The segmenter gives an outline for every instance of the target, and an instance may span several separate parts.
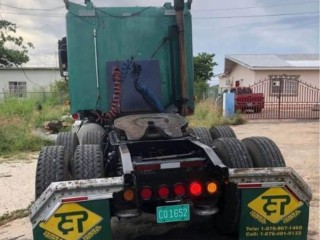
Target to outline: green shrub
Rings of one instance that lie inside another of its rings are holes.
[[[42,146],[50,144],[50,141],[42,139],[42,138],[32,133],[32,127],[17,119],[12,119],[11,123],[5,123],[6,120],[0,120],[1,124],[0,133],[0,155],[4,155],[17,153],[22,152],[39,151]]]
[[[201,101],[197,103],[196,102],[195,111],[193,115],[188,117],[189,126],[192,127],[205,127],[209,128],[220,125],[233,125],[242,124],[246,121],[245,120],[239,113],[237,113],[231,118],[223,117],[222,115],[222,111],[221,107],[215,106],[212,101],[208,100],[204,101]]]
[[[62,104],[68,101],[69,101],[68,86],[68,81],[63,79],[59,80],[58,80],[51,84],[49,88],[50,88],[50,94],[48,97],[47,101],[52,105],[57,105]]]
[[[39,101],[39,94],[35,94],[25,99],[7,98],[2,102],[0,102],[0,155],[8,155],[28,151],[39,151],[42,146],[50,144],[49,140],[45,140],[33,133],[36,128],[42,128],[44,121],[59,120],[61,116],[69,114],[69,106],[61,105],[52,105],[52,102],[48,101]]]
[[[13,116],[18,117],[26,119],[30,119],[35,106],[36,102],[35,100],[31,98],[26,99],[8,98],[3,101],[5,102],[0,103],[0,116],[3,116],[8,118],[15,117]]]

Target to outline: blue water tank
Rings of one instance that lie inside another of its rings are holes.
[[[233,116],[235,112],[235,94],[230,92],[226,93],[223,93],[223,116],[226,117],[233,117]]]

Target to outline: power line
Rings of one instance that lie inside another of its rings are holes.
[[[38,8],[40,9],[32,8],[24,8],[11,5],[5,4],[1,4],[0,2],[0,5],[6,7],[20,10],[35,11],[54,11],[59,10],[65,8],[65,6],[60,6],[58,7],[45,9],[41,8],[42,9]]]
[[[310,12],[292,13],[285,13],[273,14],[255,15],[229,16],[219,16],[201,17],[193,17],[193,19],[198,19],[196,20],[205,19],[211,19],[230,18],[246,18],[265,17],[286,16],[300,15],[315,14],[319,14],[319,11],[315,12]],[[0,14],[6,14],[19,15],[23,15],[33,17],[65,17],[65,15],[58,15],[60,14],[51,15],[45,14],[47,15],[40,14],[34,15],[36,14],[27,13],[23,13],[5,12],[0,12]]]
[[[318,3],[318,1],[310,1],[308,2],[298,2],[287,4],[279,4],[260,6],[252,6],[233,8],[227,8],[207,9],[193,10],[193,12],[198,12],[217,11],[222,11],[239,10],[244,9],[261,8],[265,8],[281,6],[303,5],[307,4]],[[64,6],[60,6],[52,8],[25,8],[7,4],[4,4],[0,3],[1,6],[5,6],[6,7],[20,10],[33,11],[54,11],[58,10],[63,9],[66,7]]]
[[[23,73],[26,79],[31,83],[37,86],[38,87],[42,87],[40,85],[32,81],[27,75],[23,67],[16,65],[17,68],[22,70]]]
[[[263,17],[267,17],[284,16],[300,15],[313,14],[319,14],[319,12],[303,12],[301,13],[286,13],[274,14],[256,15],[237,16],[221,16],[213,17],[215,16],[209,17],[193,17],[193,19],[217,19],[230,18],[228,19],[237,18],[248,18]]]
[[[202,10],[204,9],[196,10],[191,10],[194,12],[202,12],[219,11],[226,11],[235,10],[248,9],[261,8],[265,8],[281,6],[287,6],[298,5],[314,3],[320,3],[317,1],[311,1],[309,2],[304,2],[285,4],[266,5],[258,6],[250,6],[244,7],[232,8],[208,9]]]
[[[27,16],[34,17],[65,17],[65,15],[53,14],[50,15],[46,14],[45,15],[40,13],[40,14],[29,13],[25,13],[9,12],[2,12],[4,11],[0,12],[0,13],[4,14],[15,15]]]

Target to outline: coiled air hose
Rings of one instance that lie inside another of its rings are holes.
[[[148,89],[147,86],[142,83],[139,79],[141,72],[142,69],[141,66],[135,63],[133,65],[133,69],[132,73],[134,80],[134,85],[137,91],[142,95],[146,102],[154,108],[159,112],[161,113],[165,111],[165,109],[159,100],[155,95],[155,94]]]
[[[122,76],[120,69],[118,67],[114,67],[113,70],[112,74],[113,80],[113,94],[111,106],[109,112],[105,113],[101,113],[98,111],[92,111],[92,112],[96,117],[96,122],[102,124],[106,124],[110,120],[115,118],[120,111],[120,104],[121,98],[122,88],[121,84]]]
[[[92,112],[96,115],[96,122],[100,122],[102,124],[106,123],[110,120],[114,119],[120,111],[120,105],[122,90],[122,78],[127,78],[129,73],[131,73],[131,75],[134,80],[134,84],[135,88],[142,96],[147,103],[159,112],[161,113],[165,111],[165,109],[155,94],[148,89],[146,85],[142,83],[139,79],[141,72],[141,66],[131,60],[122,64],[120,68],[118,66],[114,67],[112,74],[113,80],[113,94],[111,106],[109,112],[105,113],[100,113],[96,111]]]
[[[114,84],[113,90],[113,94],[111,107],[108,113],[107,112],[106,118],[109,119],[115,118],[120,111],[120,104],[122,89],[121,83],[122,77],[120,69],[117,67],[116,66],[113,70],[112,74],[113,78],[113,86]]]

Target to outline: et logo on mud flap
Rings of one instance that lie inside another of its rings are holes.
[[[266,191],[249,203],[248,207],[272,223],[276,224],[291,213],[302,206],[303,202],[298,200],[291,194],[284,189],[285,188],[271,188]]]
[[[60,206],[50,218],[45,222],[40,223],[40,227],[46,230],[63,239],[70,240],[78,239],[84,236],[88,231],[94,227],[100,222],[102,221],[102,217],[91,211],[76,203],[67,203],[69,204],[64,204]]]

